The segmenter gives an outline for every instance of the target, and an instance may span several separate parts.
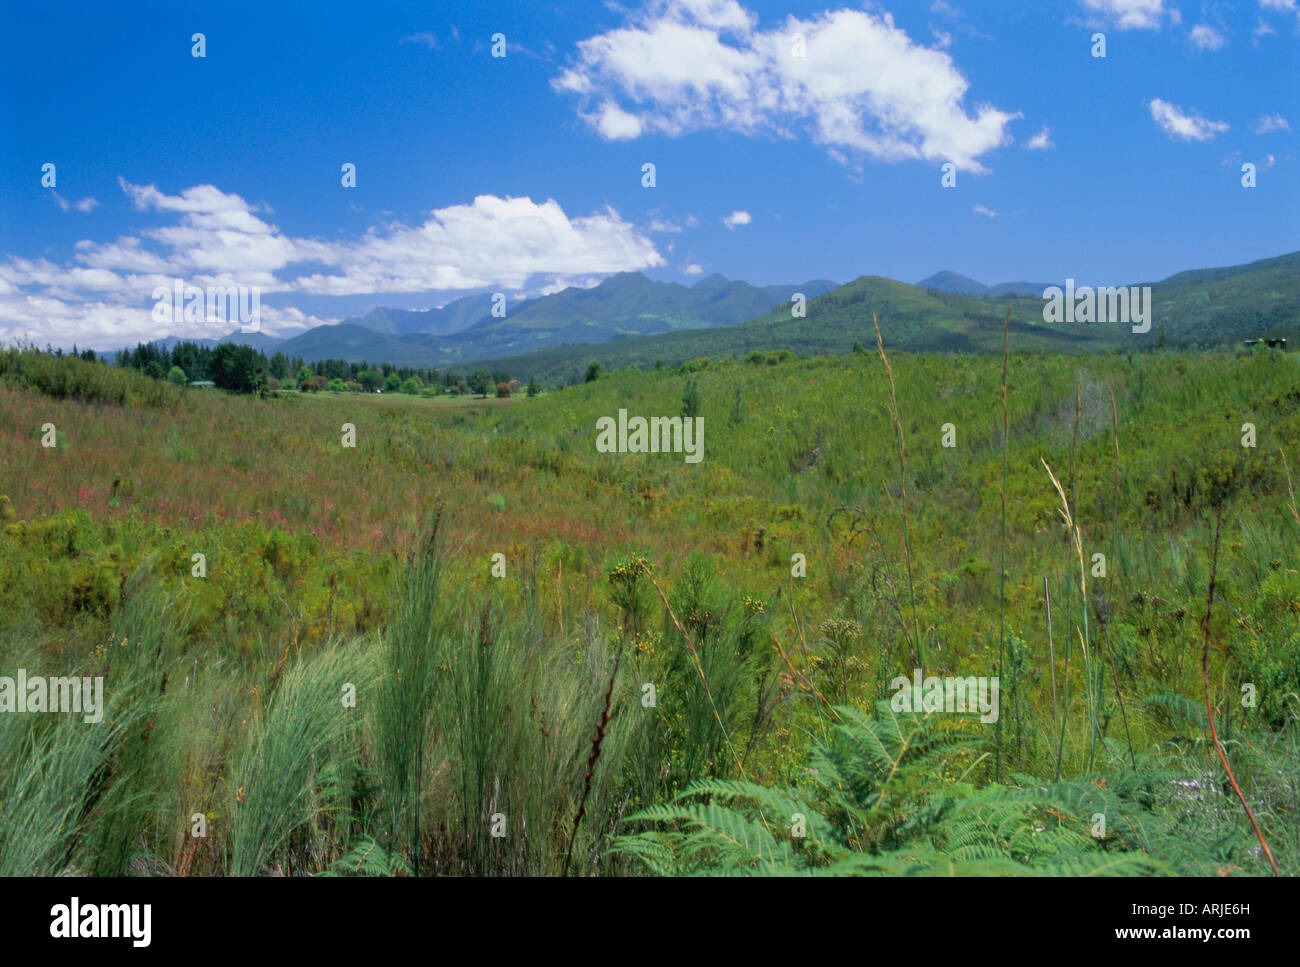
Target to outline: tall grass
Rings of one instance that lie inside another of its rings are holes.
[[[420,802],[425,786],[425,747],[428,740],[427,725],[439,652],[445,649],[445,616],[439,613],[440,558],[437,546],[440,512],[434,516],[429,533],[406,570],[405,581],[394,622],[389,630],[384,655],[384,675],[376,691],[374,720],[381,778],[387,801],[390,843],[410,861],[417,875],[420,870]]]
[[[1005,591],[1006,575],[1005,555],[1006,545],[1006,500],[1009,454],[1009,423],[1007,393],[1007,367],[1010,355],[1009,330],[1011,311],[1009,306],[1004,323],[1004,349],[1001,373],[1002,449],[1002,470],[1000,484],[999,577],[999,630],[997,668],[999,681],[1003,680],[1004,671],[1003,662],[1006,633],[1006,595]],[[1002,719],[1000,715],[995,727],[995,779],[1001,780],[1001,741]]]
[[[161,633],[142,619],[153,599],[146,585],[123,609],[111,636],[88,666],[54,668],[33,650],[20,648],[10,652],[15,668],[24,667],[32,675],[104,678],[102,720],[89,723],[78,713],[11,713],[0,716],[0,858],[0,875],[53,875],[83,869],[101,873],[125,873],[130,853],[150,814],[154,791],[143,780],[149,773],[145,748],[149,735],[149,716],[156,710],[161,676]]]
[[[336,642],[309,657],[291,661],[264,707],[258,702],[249,706],[244,724],[248,736],[237,753],[226,792],[230,824],[228,873],[238,876],[305,871],[321,856],[338,847],[339,827],[350,796],[348,763],[356,757],[364,703],[373,701],[375,672],[373,654]],[[358,697],[357,709],[343,703],[349,687],[354,688]]]
[[[915,585],[913,573],[911,540],[907,506],[907,484],[904,434],[899,414],[893,372],[884,349],[877,316],[873,311],[872,317],[876,335],[878,351],[885,368],[888,383],[890,411],[897,443],[902,514],[903,541],[909,589],[912,606],[913,627],[917,666],[924,669],[924,652],[917,612]]]

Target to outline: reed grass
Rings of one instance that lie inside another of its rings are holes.
[[[879,354],[884,365],[888,383],[890,412],[898,448],[900,492],[902,511],[903,542],[911,603],[917,667],[925,669],[924,650],[917,613],[917,606],[913,568],[913,560],[907,502],[907,484],[904,433],[899,415],[893,371],[884,349],[877,314],[873,312],[872,316]]]

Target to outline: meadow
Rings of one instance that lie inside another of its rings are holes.
[[[0,349],[0,673],[103,676],[109,709],[98,726],[67,715],[0,715],[0,874],[303,875],[980,874],[1259,875],[1300,873],[1300,508],[1300,357],[1269,349],[989,355],[879,351],[868,329],[854,353],[802,357],[772,352],[623,371],[533,398],[471,399],[326,392],[255,397],[184,389],[97,362]],[[671,454],[597,453],[594,427],[601,416],[677,416],[696,405],[707,427],[701,464]],[[891,681],[924,675],[997,677],[1002,698],[996,723],[941,711],[899,712]]]

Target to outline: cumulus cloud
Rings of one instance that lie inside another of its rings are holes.
[[[692,214],[688,214],[683,220],[652,218],[647,228],[648,233],[679,233],[685,229],[695,227],[698,223],[698,218]]]
[[[13,255],[0,262],[0,341],[37,334],[45,339],[103,346],[170,335],[213,335],[212,330],[159,332],[151,318],[153,289],[181,280],[189,286],[258,286],[264,294],[327,296],[467,290],[495,287],[544,293],[573,284],[592,284],[605,274],[666,264],[649,237],[610,208],[571,218],[556,201],[481,195],[470,203],[433,210],[419,225],[392,223],[346,241],[290,237],[261,217],[268,210],[210,185],[193,186],[175,195],[122,180],[121,188],[137,209],[169,217],[171,222],[100,243],[88,239],[77,243],[71,261],[63,264]],[[263,329],[272,332],[320,324],[326,321],[292,306],[275,306],[262,301]]]
[[[1252,43],[1256,46],[1260,46],[1260,38],[1271,35],[1276,34],[1276,30],[1267,22],[1262,14],[1266,11],[1283,15],[1290,15],[1296,17],[1296,26],[1300,30],[1300,2],[1296,0],[1259,0],[1259,7],[1261,15],[1256,18],[1258,24],[1252,33]]]
[[[750,213],[742,210],[736,210],[729,215],[722,217],[721,221],[729,230],[733,230],[737,227],[751,224],[752,220]]]
[[[1034,135],[1027,141],[1025,147],[1031,150],[1048,150],[1054,148],[1055,144],[1051,141],[1049,128],[1044,126]]]
[[[1199,50],[1208,50],[1213,51],[1218,50],[1225,46],[1227,42],[1226,37],[1216,29],[1206,24],[1197,24],[1190,30],[1188,39],[1191,45]]]
[[[1261,9],[1270,10],[1285,13],[1290,13],[1300,15],[1300,4],[1295,0],[1259,0],[1259,5]]]
[[[54,201],[60,208],[63,212],[76,211],[82,213],[89,213],[100,204],[95,198],[91,197],[84,198],[76,202],[71,202],[64,198],[55,191],[51,189],[50,194]]]
[[[644,127],[640,118],[636,115],[623,110],[614,101],[604,100],[595,116],[594,124],[601,136],[608,140],[628,140],[637,138],[643,133]]]
[[[1149,108],[1152,118],[1160,128],[1174,140],[1187,141],[1209,141],[1230,128],[1227,123],[1207,120],[1193,113],[1186,112],[1177,106],[1157,98],[1149,101]]]
[[[1275,113],[1269,115],[1265,115],[1258,120],[1254,129],[1256,134],[1262,134],[1285,130],[1286,132],[1290,130],[1288,121],[1279,114]]]
[[[700,265],[693,263],[685,265],[681,269],[682,272],[687,275],[702,275],[703,269]]]
[[[1081,0],[1082,8],[1100,22],[1122,30],[1135,29],[1159,29],[1167,17],[1173,23],[1179,19],[1175,11],[1166,10],[1163,0]]]
[[[539,204],[528,198],[503,198],[481,194],[472,204],[452,206],[431,212],[429,219],[419,226],[397,225],[382,231],[372,230],[356,242],[319,245],[315,259],[340,267],[336,274],[315,274],[296,279],[293,288],[306,293],[331,295],[477,288],[494,285],[523,289],[533,275],[575,275],[629,271],[665,264],[652,242],[611,208],[586,216],[570,218],[553,198]]]
[[[778,138],[808,137],[835,158],[866,157],[892,162],[908,160],[951,161],[972,173],[985,170],[978,159],[1009,140],[1007,124],[1020,115],[986,104],[964,105],[969,85],[949,53],[913,42],[888,14],[841,8],[802,18],[790,14],[778,28],[759,30],[756,16],[733,0],[656,0],[630,17],[624,26],[581,41],[568,68],[551,81],[556,91],[576,97],[579,116],[603,138],[622,141],[653,133],[674,136],[711,129]]]
[[[575,277],[563,276],[554,276],[545,284],[539,286],[530,293],[516,293],[514,298],[518,300],[539,296],[551,295],[569,288],[589,289],[594,287],[604,280],[604,276],[579,276]]]

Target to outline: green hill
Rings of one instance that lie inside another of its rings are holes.
[[[856,342],[870,349],[875,340],[871,314],[876,312],[886,346],[913,351],[964,352],[1001,352],[1005,312],[1011,308],[1011,337],[1014,350],[1068,352],[1146,349],[1161,345],[1200,347],[1234,343],[1255,336],[1281,336],[1300,344],[1300,252],[1244,265],[1180,273],[1152,286],[1151,332],[1139,334],[1120,324],[1056,324],[1043,322],[1043,299],[1023,296],[990,298],[926,289],[879,277],[864,276],[807,303],[805,318],[792,318],[789,301],[753,321],[715,329],[624,339],[598,346],[572,345],[492,360],[486,365],[550,384],[576,382],[593,359],[608,369],[673,365],[698,357],[741,356],[755,350],[788,349],[800,355],[847,352]]]

